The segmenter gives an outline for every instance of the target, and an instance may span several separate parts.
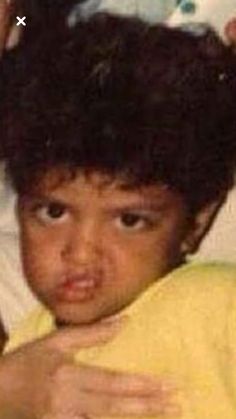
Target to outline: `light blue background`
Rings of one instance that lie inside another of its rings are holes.
[[[139,16],[146,20],[148,20],[151,22],[159,22],[165,20],[173,11],[175,7],[179,0],[88,0],[83,3],[78,5],[73,11],[70,16],[69,21],[72,26],[78,18],[85,18],[98,11],[106,10],[111,12],[125,14],[134,14]]]

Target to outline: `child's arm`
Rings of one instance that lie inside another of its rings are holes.
[[[69,356],[70,352],[81,348],[104,343],[116,333],[117,326],[108,324],[94,327],[64,329],[38,341],[28,344],[16,351],[3,356],[0,360],[0,419],[16,419],[50,418],[71,419],[71,417],[89,416],[132,416],[137,417],[141,415],[147,416],[152,415],[157,416],[161,413],[164,418],[171,408],[170,399],[172,391],[168,392],[161,381],[135,375],[113,372],[98,368],[94,368],[83,365],[75,366]]]

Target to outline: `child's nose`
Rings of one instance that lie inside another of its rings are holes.
[[[68,263],[80,266],[83,265],[94,264],[101,255],[102,251],[101,239],[99,234],[98,229],[92,226],[81,226],[74,229],[70,233],[66,239],[62,250],[62,256]]]

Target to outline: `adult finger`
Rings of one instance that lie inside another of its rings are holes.
[[[10,13],[9,4],[7,0],[0,0],[0,54],[1,54],[5,46],[8,30],[10,18]]]
[[[235,18],[231,19],[227,24],[225,28],[225,32],[226,38],[229,44],[235,46],[236,46],[236,16]]]

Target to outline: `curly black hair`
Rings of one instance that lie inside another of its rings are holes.
[[[114,177],[123,176],[131,187],[163,182],[182,195],[191,208],[198,209],[227,192],[233,183],[236,155],[236,70],[235,57],[229,48],[225,47],[210,29],[201,35],[195,35],[180,29],[172,29],[159,25],[151,25],[135,18],[98,14],[86,22],[79,23],[72,29],[64,28],[57,32],[52,27],[43,29],[33,44],[22,45],[9,57],[3,60],[0,77],[1,110],[1,156],[6,160],[8,172],[18,193],[25,193],[45,171],[53,167],[65,166],[73,174],[78,169],[86,171],[98,171]]]

